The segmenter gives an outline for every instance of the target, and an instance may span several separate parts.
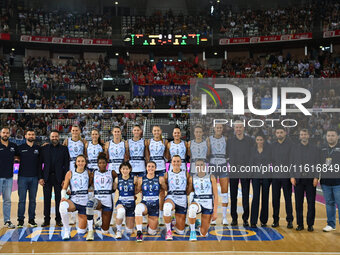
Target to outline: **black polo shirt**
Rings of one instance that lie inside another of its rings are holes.
[[[31,147],[26,143],[19,146],[18,147],[18,152],[17,154],[20,158],[20,164],[18,176],[28,177],[37,177],[38,175],[39,169],[41,168],[40,153],[40,146],[39,146],[35,144]]]
[[[238,139],[234,134],[227,142],[227,156],[229,157],[229,161],[232,166],[244,166],[249,165],[250,161],[250,153],[254,143],[251,137],[244,135],[243,139]]]
[[[335,146],[331,148],[328,144],[324,145],[321,150],[322,164],[326,164],[328,162],[326,161],[331,161],[329,165],[333,165],[332,166],[333,171],[330,171],[331,168],[329,166],[327,172],[322,171],[320,183],[323,185],[335,186],[340,185],[340,173],[334,171],[340,164],[340,146],[339,141]],[[339,175],[339,178],[335,178],[338,177]]]
[[[13,172],[14,156],[16,155],[17,151],[17,145],[11,142],[10,141],[7,147],[0,142],[0,178],[12,178],[13,176]]]

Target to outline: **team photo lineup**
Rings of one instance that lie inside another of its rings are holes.
[[[335,0],[110,0],[0,0],[0,253],[5,255],[22,254],[104,255],[121,254],[239,254],[298,254],[340,254],[340,77],[340,2]]]

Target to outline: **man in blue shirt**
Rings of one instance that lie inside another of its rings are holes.
[[[1,138],[0,145],[0,192],[3,197],[3,211],[5,226],[9,228],[15,228],[10,219],[11,211],[11,196],[13,181],[13,168],[15,156],[17,150],[17,146],[13,143],[9,142],[10,131],[8,127],[2,127],[0,134]]]
[[[29,210],[28,208],[29,221],[28,222],[31,227],[37,227],[37,224],[35,222],[36,196],[38,187],[38,175],[41,170],[40,147],[34,143],[36,138],[35,131],[32,129],[27,130],[25,135],[26,143],[18,146],[18,150],[17,154],[20,158],[20,164],[18,176],[18,193],[19,197],[18,214],[18,228],[22,228],[24,224],[25,212],[25,208],[27,192],[29,193]]]

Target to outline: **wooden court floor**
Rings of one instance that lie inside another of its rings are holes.
[[[85,242],[86,235],[82,237],[74,237],[69,241],[61,241],[60,234],[61,230],[54,227],[54,215],[52,215],[51,226],[48,230],[25,228],[21,230],[9,230],[3,227],[2,200],[0,200],[0,254],[104,254],[224,254],[336,254],[340,254],[340,228],[337,224],[337,230],[329,233],[323,233],[322,228],[326,226],[326,213],[325,206],[321,203],[317,201],[316,208],[316,218],[314,227],[315,231],[310,233],[306,230],[298,232],[295,230],[296,224],[294,219],[294,229],[287,229],[285,218],[284,200],[282,195],[281,202],[280,225],[277,229],[265,228],[258,228],[255,232],[250,228],[244,229],[242,225],[235,227],[221,227],[220,209],[216,227],[212,227],[209,232],[212,237],[208,240],[193,242],[188,242],[188,236],[170,241],[164,241],[164,236],[158,236],[137,244],[133,236],[129,239],[116,241],[111,234],[109,237],[95,238],[103,241]],[[37,199],[37,215],[36,220],[39,225],[43,222],[43,198],[41,186],[39,188]],[[17,193],[15,190],[12,194],[12,201],[11,220],[16,226],[17,222],[17,204],[18,198]],[[241,212],[239,215],[239,223],[242,223]],[[228,210],[228,221],[232,221]],[[268,227],[272,223],[272,219],[269,218]],[[241,211],[241,199],[239,199],[239,208]],[[271,207],[268,215],[272,215]],[[306,216],[306,202],[304,213]],[[293,196],[293,208],[294,206],[294,194]],[[147,235],[143,235],[146,240]],[[109,231],[113,234],[113,230]]]

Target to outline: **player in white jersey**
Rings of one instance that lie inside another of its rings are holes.
[[[179,155],[181,158],[182,162],[181,166],[181,169],[187,169],[186,163],[186,159],[188,150],[188,143],[185,141],[181,140],[181,135],[182,137],[181,130],[179,127],[175,127],[173,130],[173,136],[174,140],[167,144],[167,150],[169,153],[171,158],[175,155]]]
[[[162,130],[160,126],[156,125],[152,127],[152,130],[153,138],[146,141],[146,160],[149,161],[154,161],[156,164],[156,175],[160,176],[164,176],[166,172],[166,160],[169,160],[168,156],[167,147],[168,142],[167,140],[162,138]],[[160,200],[159,209],[160,207],[159,216],[159,225],[164,225],[163,214],[163,206],[164,202],[165,192],[162,190],[160,194]]]
[[[216,220],[217,216],[218,200],[218,195],[216,178],[212,175],[208,173],[206,165],[203,160],[200,159],[195,162],[196,172],[193,176],[190,177],[190,191],[194,191],[194,197],[192,202],[189,207],[188,214],[189,214],[190,232],[190,241],[197,241],[195,225],[196,218],[197,214],[201,213],[201,225],[199,230],[202,237],[206,237],[212,220]]]
[[[70,170],[74,170],[75,164],[75,160],[78,155],[83,155],[84,153],[84,142],[81,138],[81,130],[79,126],[77,125],[73,125],[71,129],[71,138],[68,138],[64,140],[63,145],[68,147],[68,149],[70,157]],[[73,226],[76,222],[76,213],[71,213],[71,218],[69,223]]]
[[[202,159],[206,160],[207,158],[210,154],[210,149],[207,145],[207,141],[203,139],[203,127],[199,124],[197,124],[194,128],[194,139],[190,141],[188,146],[189,150],[190,160],[190,173],[193,174],[195,170],[195,166],[194,162],[198,159]]]
[[[112,171],[114,170],[119,176],[119,167],[126,159],[127,161],[127,154],[126,152],[127,150],[125,142],[122,139],[122,135],[120,127],[116,126],[112,129],[113,138],[114,139],[110,141],[105,143],[105,152],[109,161],[109,163],[108,170]]]
[[[77,155],[75,163],[75,170],[69,170],[66,175],[61,193],[61,202],[59,208],[60,214],[63,222],[64,230],[62,239],[65,240],[70,239],[70,232],[69,219],[68,212],[73,212],[78,211],[78,220],[79,218],[78,233],[81,234],[85,234],[86,232],[87,221],[86,218],[86,205],[88,201],[88,191],[90,184],[89,176],[89,172],[86,168],[86,159],[84,155]],[[71,196],[69,200],[66,196],[67,192],[67,189],[70,185],[71,191]]]
[[[229,181],[227,170],[227,150],[226,152],[227,144],[227,138],[223,134],[223,124],[216,124],[214,128],[214,135],[207,138],[207,144],[210,149],[211,154],[210,157],[209,168],[214,176],[219,179],[220,189],[219,195],[220,195],[222,202],[222,213],[223,217],[222,222],[223,225],[228,225],[227,214],[227,209],[229,201],[228,187]]]
[[[133,176],[142,177],[144,176],[146,172],[145,165],[145,141],[142,137],[142,130],[140,126],[138,125],[134,125],[133,130],[132,128],[133,138],[126,141],[127,155],[127,156],[132,167],[132,170],[131,175]]]
[[[114,192],[113,185],[117,175],[115,171],[110,171],[106,169],[108,161],[107,162],[106,153],[100,152],[97,159],[98,163],[98,169],[90,174],[90,180],[93,184],[94,188],[94,197],[90,198],[87,204],[86,210],[88,227],[88,232],[86,240],[90,241],[94,240],[93,219],[94,214],[94,210],[102,210],[102,223],[101,227],[103,233],[108,233],[109,228],[113,210],[113,202],[111,194]]]
[[[182,235],[185,233],[185,221],[187,210],[187,195],[189,190],[190,182],[190,175],[185,169],[181,169],[181,157],[178,155],[174,155],[171,162],[172,166],[172,170],[166,173],[164,177],[166,183],[168,187],[167,191],[167,195],[165,199],[163,211],[164,211],[164,219],[166,227],[166,240],[172,240],[171,221],[171,216],[172,210],[175,210],[175,217],[176,221],[175,230],[177,234]]]
[[[102,143],[100,137],[99,131],[97,129],[93,129],[91,132],[91,141],[85,143],[85,155],[87,156],[88,164],[87,166],[90,171],[92,172],[99,169],[98,167],[98,163],[97,161],[99,153],[103,152],[103,148]]]

